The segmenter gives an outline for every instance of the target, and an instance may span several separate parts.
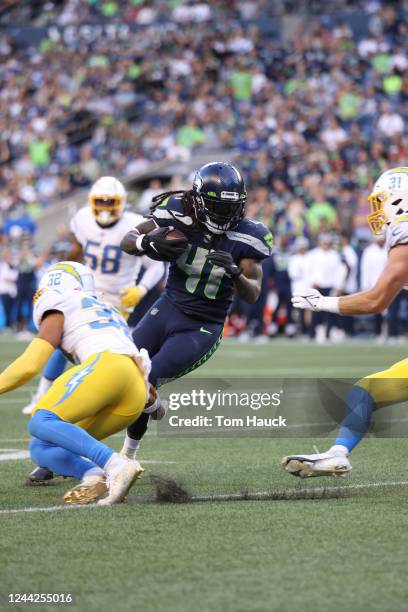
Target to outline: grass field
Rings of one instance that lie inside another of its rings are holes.
[[[299,482],[280,468],[280,458],[291,452],[311,452],[314,441],[323,449],[330,440],[243,438],[206,439],[146,437],[141,454],[147,472],[132,491],[127,504],[111,508],[64,508],[60,501],[70,482],[59,480],[47,487],[33,488],[24,487],[25,476],[32,467],[27,455],[26,419],[19,410],[28,397],[28,388],[0,397],[1,416],[0,451],[0,545],[1,549],[0,592],[70,592],[75,596],[76,610],[141,610],[145,612],[189,612],[198,608],[203,612],[312,612],[346,610],[353,612],[398,611],[405,609],[408,595],[406,572],[408,541],[408,474],[408,441],[404,439],[366,439],[353,455],[354,473],[347,479],[314,479]],[[242,377],[362,376],[404,357],[404,348],[366,344],[312,347],[297,343],[276,342],[266,345],[225,343],[207,364],[195,373],[194,377]],[[207,501],[179,504],[156,503],[151,474],[173,477],[196,497],[269,491],[278,499],[258,501]],[[1,368],[21,351],[22,344],[1,341]],[[122,436],[114,436],[109,442],[119,449]],[[295,499],[304,494],[314,495],[317,499]]]

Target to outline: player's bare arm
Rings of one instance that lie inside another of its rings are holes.
[[[46,311],[39,328],[38,337],[46,341],[55,348],[59,346],[61,341],[63,330],[64,320],[64,316],[62,312],[55,310]]]
[[[234,282],[235,289],[238,296],[248,303],[252,304],[258,300],[261,291],[262,279],[263,276],[261,264],[255,260],[249,259],[242,259],[239,267],[241,272]]]
[[[293,295],[292,302],[295,307],[312,310],[338,313],[345,316],[350,315],[373,314],[379,313],[388,308],[394,299],[407,283],[408,279],[408,245],[403,244],[396,246],[390,250],[387,264],[374,287],[368,290],[347,296],[335,297],[324,297],[315,289],[307,289],[300,295]]]
[[[83,248],[81,244],[80,244],[73,233],[71,233],[69,237],[69,238],[71,242],[71,247],[69,252],[67,256],[67,260],[72,261],[76,261],[81,262],[83,258]]]
[[[366,291],[339,298],[339,310],[341,315],[375,314],[380,313],[390,306],[394,299],[408,281],[408,245],[399,245],[390,250],[388,261],[386,266],[374,287]]]

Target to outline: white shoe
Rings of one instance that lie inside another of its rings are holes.
[[[133,461],[123,457],[124,464],[119,467],[111,471],[107,475],[108,496],[98,501],[98,505],[111,505],[122,502],[125,498],[135,481],[140,478],[144,470],[143,469],[138,461]]]
[[[22,408],[22,414],[31,416],[32,412],[32,411],[39,401],[43,394],[38,390],[32,395],[32,397],[31,402]]]
[[[305,478],[319,476],[337,476],[344,477],[353,469],[347,455],[347,454],[334,450],[323,453],[319,453],[308,455],[293,455],[282,458],[282,464],[285,470],[295,476]]]

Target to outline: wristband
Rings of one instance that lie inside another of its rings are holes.
[[[142,242],[145,236],[146,235],[140,235],[136,238],[135,243],[136,249],[140,252],[144,252],[144,250],[142,246]]]
[[[338,314],[340,313],[339,308],[339,297],[326,297],[322,296],[319,301],[319,310]]]

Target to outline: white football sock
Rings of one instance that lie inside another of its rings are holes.
[[[135,459],[138,450],[140,446],[140,440],[136,440],[132,438],[130,438],[126,433],[126,435],[123,446],[121,452],[121,454],[131,459]]]
[[[342,445],[333,445],[329,450],[328,452],[331,453],[339,455],[337,454],[348,456],[349,452],[349,449],[346,447]]]
[[[108,474],[111,472],[115,472],[125,467],[126,463],[126,459],[118,453],[116,452],[111,455],[111,456],[104,466],[104,471]]]
[[[104,470],[97,466],[94,466],[89,469],[85,472],[83,476],[82,481],[84,481],[88,479],[93,478],[96,476],[104,476]]]
[[[54,381],[52,381],[47,378],[43,376],[42,376],[39,383],[37,390],[37,392],[41,398],[44,395],[52,385]]]

